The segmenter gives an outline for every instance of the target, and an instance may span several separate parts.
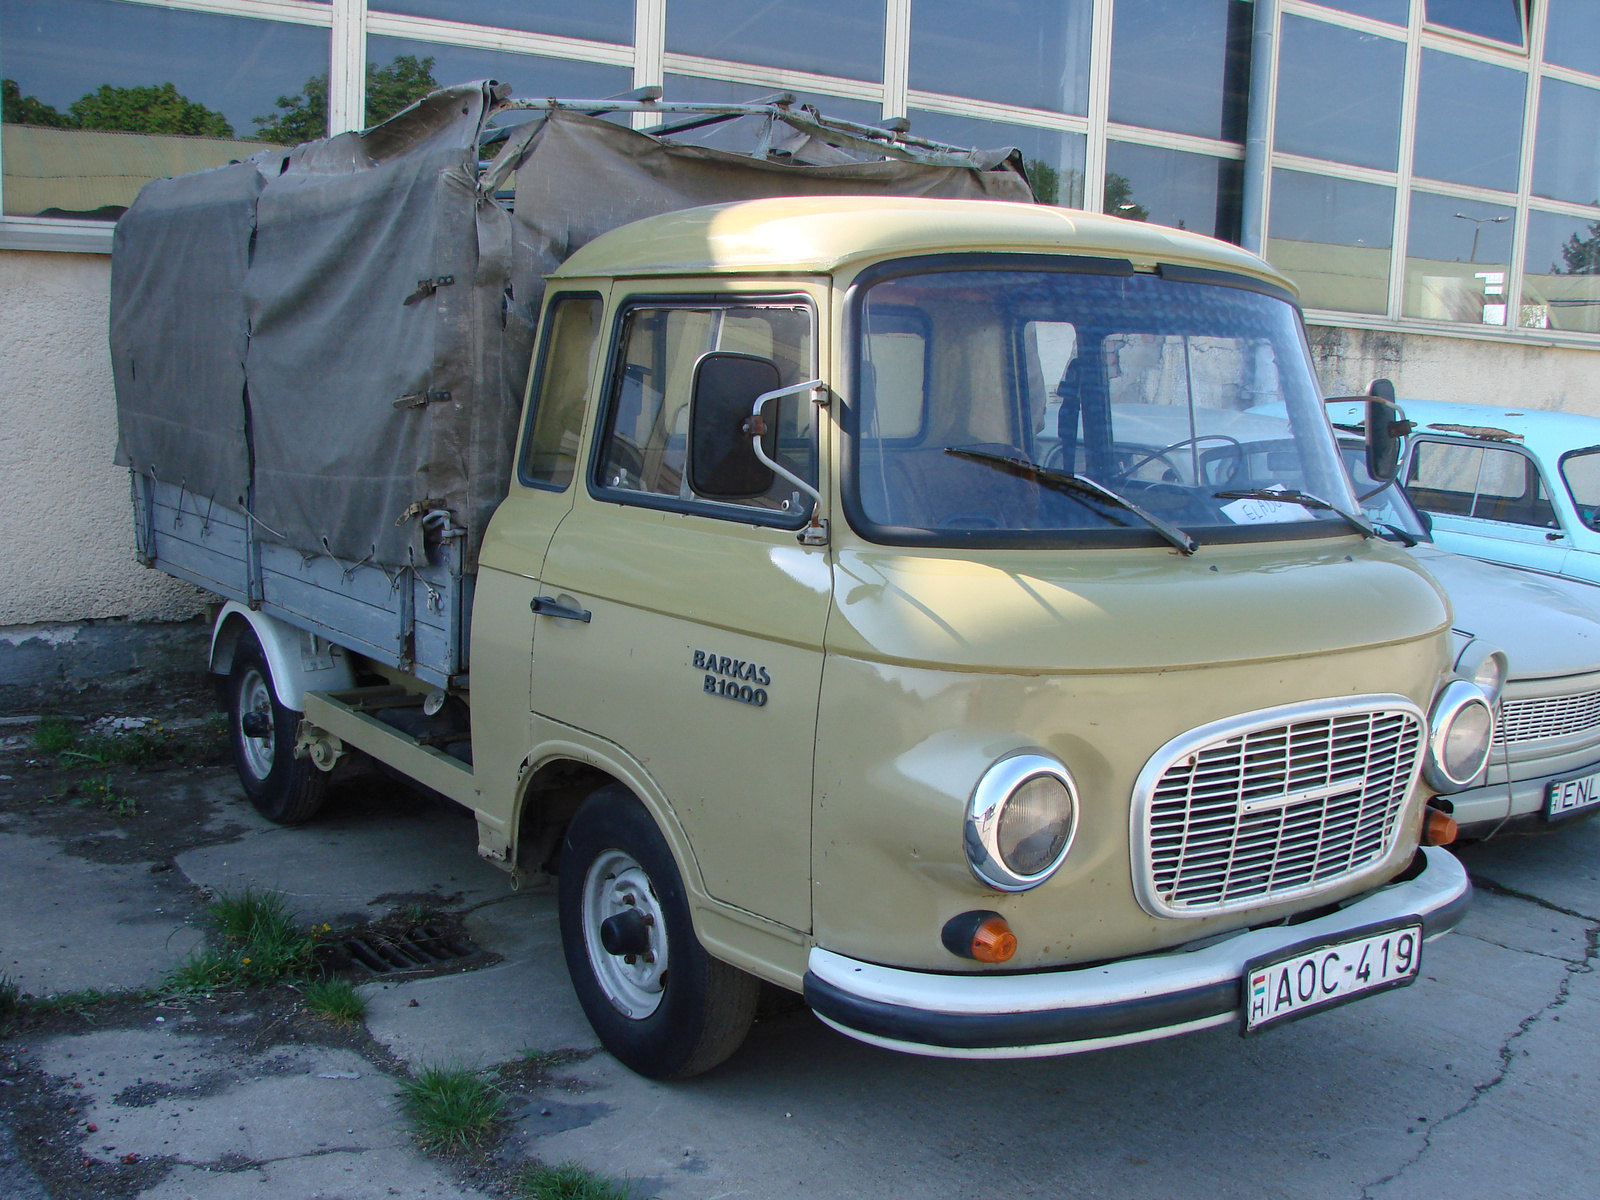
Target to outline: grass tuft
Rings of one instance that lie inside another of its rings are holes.
[[[77,739],[78,731],[77,725],[69,719],[58,716],[42,716],[36,728],[34,735],[34,749],[42,754],[57,755],[71,748]]]
[[[21,1013],[22,1001],[20,986],[6,973],[0,971],[0,1028],[5,1025]]]
[[[549,1165],[530,1162],[514,1173],[510,1181],[515,1196],[522,1200],[637,1200],[638,1194],[631,1182],[615,1183],[575,1164]]]
[[[403,1107],[416,1126],[415,1139],[423,1149],[431,1151],[456,1151],[474,1148],[490,1140],[498,1130],[507,1102],[505,1095],[488,1083],[478,1071],[464,1067],[427,1066],[422,1068],[411,1078],[400,1081],[400,1098]]]
[[[207,920],[218,947],[194,953],[186,962],[167,975],[167,986],[178,991],[208,990],[229,985],[268,984],[305,971],[311,965],[314,942],[313,934],[297,925],[283,894],[246,887],[237,892],[223,893],[208,906]]]
[[[364,1020],[368,1012],[367,1001],[348,980],[333,978],[306,983],[301,989],[304,1005],[308,1011],[340,1024],[357,1024]]]

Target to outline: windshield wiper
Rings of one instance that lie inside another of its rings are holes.
[[[1216,499],[1253,499],[1298,505],[1308,508],[1330,511],[1346,520],[1350,525],[1367,538],[1380,536],[1377,529],[1363,517],[1347,511],[1315,495],[1294,489],[1254,488],[1222,491],[1213,494]]]
[[[1199,549],[1199,543],[1184,530],[1148,512],[1114,491],[1084,476],[1054,471],[1020,458],[954,447],[946,447],[944,453],[985,464],[1061,492],[1081,497],[1090,497],[1110,506],[1127,511],[1140,519],[1185,555],[1192,555]]]

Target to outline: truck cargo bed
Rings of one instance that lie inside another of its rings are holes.
[[[135,474],[133,480],[138,550],[145,564],[273,616],[362,655],[410,673],[437,687],[459,685],[467,672],[467,639],[473,579],[462,570],[463,545],[460,536],[427,541],[428,562],[412,567],[388,568],[290,549],[264,538],[253,519],[172,484]]]

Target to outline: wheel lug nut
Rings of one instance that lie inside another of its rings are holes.
[[[634,965],[638,956],[630,953],[624,956],[624,962],[629,965]]]

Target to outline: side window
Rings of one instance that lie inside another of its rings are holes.
[[[690,400],[695,366],[702,355],[718,349],[769,358],[777,364],[783,387],[814,378],[813,320],[809,306],[786,303],[719,307],[634,307],[624,317],[596,483],[604,489],[699,503],[690,487],[686,462]],[[777,402],[778,460],[800,477],[816,481],[815,410],[807,396],[790,396]],[[780,477],[767,495],[738,503],[744,506],[799,514],[802,501]]]
[[[1600,451],[1587,451],[1570,454],[1561,461],[1561,471],[1580,517],[1591,528],[1600,528]]]
[[[544,346],[532,385],[537,389],[530,409],[519,477],[524,484],[563,491],[574,475],[578,446],[604,306],[598,296],[564,295],[555,297],[547,307]]]
[[[1481,447],[1424,441],[1419,441],[1413,450],[1406,484],[1408,492],[1417,506],[1428,511],[1449,515],[1470,516],[1483,454]]]
[[[1422,441],[1415,446],[1407,479],[1407,489],[1418,506],[1433,512],[1545,528],[1558,528],[1557,518],[1545,492],[1540,474],[1531,459],[1517,450]]]

